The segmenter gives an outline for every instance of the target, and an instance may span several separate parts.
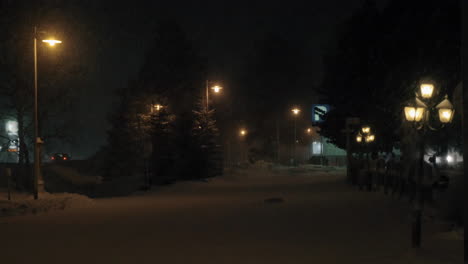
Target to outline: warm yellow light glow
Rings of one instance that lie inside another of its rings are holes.
[[[311,130],[313,129],[309,128],[305,131],[309,134],[313,131]]]
[[[431,98],[434,90],[434,85],[432,84],[425,83],[420,85],[420,92],[422,97],[426,99]]]
[[[425,108],[421,107],[414,107],[408,106],[404,108],[405,116],[406,120],[412,122],[420,122],[424,116]]]
[[[438,110],[440,122],[443,123],[449,123],[451,122],[454,115],[454,108],[452,104],[449,100],[447,95],[446,95],[444,100],[436,106],[437,111]]]
[[[215,93],[219,93],[222,89],[222,87],[217,85],[215,86],[214,86],[211,88]]]
[[[440,122],[445,123],[447,123],[451,122],[454,110],[450,109],[441,108],[440,110],[439,108],[439,116]]]
[[[300,111],[301,110],[297,108],[293,108],[291,111],[292,111],[294,115],[298,115]]]
[[[47,43],[51,46],[55,46],[55,44],[63,43],[61,42],[63,41],[53,39],[49,39],[47,40],[43,40],[41,41]]]
[[[366,134],[370,133],[371,129],[369,126],[363,126],[362,129],[361,129],[364,134]]]
[[[356,137],[356,142],[361,143],[362,141],[362,135],[358,134]]]
[[[159,104],[156,104],[153,106],[155,110],[160,111],[163,107],[163,106]]]
[[[366,135],[365,141],[369,143],[369,142],[373,142],[375,139],[375,135],[368,135],[367,137]]]
[[[248,133],[247,132],[245,129],[241,129],[240,131],[240,135],[243,136],[244,136]]]

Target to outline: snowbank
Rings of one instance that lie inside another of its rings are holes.
[[[54,194],[46,193],[39,193],[39,200],[34,200],[31,195],[16,193],[12,194],[12,200],[10,201],[6,199],[6,193],[0,192],[1,197],[0,200],[0,217],[8,216],[21,215],[34,214],[57,210],[64,210],[70,208],[82,208],[91,207],[93,204],[93,200],[85,196],[77,194],[65,193]]]
[[[45,184],[44,186],[46,191],[52,193],[73,193],[85,195],[92,198],[103,197],[123,196],[128,195],[142,188],[145,182],[144,175],[132,175],[113,179],[105,182],[102,177],[97,175],[87,174],[85,170],[80,171],[76,168],[56,165],[44,167],[43,174]]]

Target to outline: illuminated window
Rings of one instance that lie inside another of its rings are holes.
[[[323,146],[321,142],[315,141],[312,144],[312,154],[315,155],[321,155],[322,153]]]
[[[18,122],[16,121],[7,121],[6,124],[6,130],[7,134],[13,136],[17,136],[18,134]]]

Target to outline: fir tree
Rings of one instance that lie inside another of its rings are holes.
[[[215,111],[207,108],[203,103],[203,100],[198,100],[197,109],[193,111],[194,115],[194,119],[192,131],[192,134],[197,147],[194,154],[198,154],[195,157],[198,166],[196,166],[199,174],[205,177],[213,177],[220,173],[220,169],[222,168],[222,154],[220,146],[218,145],[219,135],[219,131],[214,117]]]
[[[173,139],[174,129],[173,125],[175,117],[164,103],[160,103],[156,104],[153,104],[151,112],[148,117],[149,118],[148,122],[150,131],[149,132],[151,148],[151,165],[150,165],[152,173],[152,183],[165,183],[173,178],[172,171],[174,157],[173,148],[174,137]],[[158,102],[166,102],[166,100],[158,100]]]

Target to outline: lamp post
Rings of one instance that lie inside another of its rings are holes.
[[[209,80],[206,80],[205,90],[206,96],[206,111],[210,110],[209,109],[209,92],[210,88],[215,93],[220,93],[223,88],[223,87],[214,83]],[[214,85],[210,87],[213,83]]]
[[[293,156],[292,161],[293,159],[293,164],[296,165],[296,153],[297,135],[296,130],[297,124],[296,126],[297,121],[297,117],[299,114],[301,110],[298,108],[296,107],[292,109],[291,110],[293,114],[294,124],[294,135],[293,152]]]
[[[239,132],[239,136],[241,140],[241,156],[242,162],[246,162],[247,160],[247,148],[246,139],[248,132],[245,128],[241,128]]]
[[[435,89],[433,83],[422,83],[419,88],[419,93],[417,93],[414,102],[404,108],[404,114],[407,121],[412,123],[414,127],[418,132],[420,140],[419,149],[419,172],[417,176],[416,189],[416,198],[413,204],[412,244],[414,248],[419,248],[421,244],[421,233],[423,201],[422,192],[422,182],[424,175],[425,138],[428,130],[437,130],[441,128],[452,121],[454,114],[454,109],[448,98],[447,94],[441,102],[436,105],[432,99],[431,101]],[[430,114],[436,110],[439,118],[440,126],[436,127],[431,123]]]
[[[39,136],[39,131],[38,108],[38,86],[37,82],[38,78],[37,59],[37,42],[39,31],[38,33],[37,28],[35,25],[34,30],[34,89],[34,128],[35,132],[34,143],[34,174],[33,191],[34,199],[38,200],[38,186],[40,171],[40,146],[43,142]],[[48,44],[52,47],[57,44],[62,43],[60,40],[50,39],[46,39],[41,41]]]
[[[150,158],[153,153],[154,148],[153,147],[154,142],[152,138],[153,137],[149,137],[150,143],[149,145],[144,143],[143,136],[143,132],[140,132],[142,136],[141,143],[141,148],[144,154],[144,172],[146,185],[148,190],[150,190],[152,186],[152,174],[154,170],[150,166]],[[151,126],[156,126],[156,129],[161,129],[161,113],[166,107],[159,103],[152,101],[149,106],[151,115],[150,122]],[[154,119],[154,118],[156,118],[156,123]]]
[[[375,136],[372,132],[370,126],[366,125],[362,126],[355,139],[357,143],[365,146],[364,148],[366,155],[366,165],[368,169],[369,170],[370,170],[370,166],[369,155],[368,145],[375,141]]]
[[[313,140],[313,136],[312,138],[313,132],[312,128],[307,128],[305,131],[305,132],[308,137],[307,144],[310,145]],[[311,151],[309,148],[306,155],[307,160],[310,160],[311,156]],[[312,150],[313,152],[313,148],[312,146]],[[321,155],[321,159],[322,161],[322,157]],[[319,151],[322,152],[322,151],[323,150]]]
[[[154,110],[155,111],[158,113],[162,110],[163,106],[160,104],[152,104],[151,111],[152,114]]]

